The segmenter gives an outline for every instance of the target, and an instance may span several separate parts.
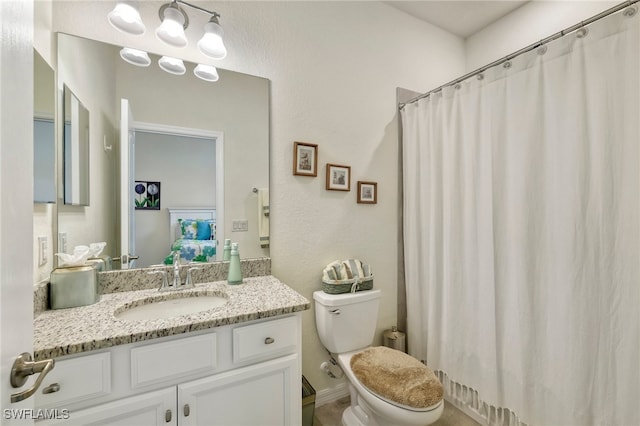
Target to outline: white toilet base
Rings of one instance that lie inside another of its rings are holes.
[[[378,415],[357,392],[354,386],[348,382],[351,400],[351,405],[343,411],[342,420],[342,426],[398,426],[397,422],[392,422]],[[444,408],[444,402],[442,402],[426,416],[421,416],[423,422],[418,426],[424,426],[429,425],[437,421],[442,415]],[[411,425],[416,423],[407,423]]]

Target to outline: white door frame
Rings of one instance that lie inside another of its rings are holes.
[[[216,238],[217,242],[216,253],[216,260],[222,260],[222,253],[220,241],[224,241],[224,187],[224,132],[211,130],[181,127],[152,123],[134,121],[131,126],[131,130],[144,132],[194,137],[206,139],[211,139],[215,140],[216,160],[216,222],[218,225],[216,228]]]

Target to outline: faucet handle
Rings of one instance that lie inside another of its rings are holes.
[[[185,284],[185,288],[193,288],[194,286],[194,284],[192,280],[192,275],[191,273],[192,271],[202,269],[198,267],[192,267],[187,270],[187,275]]]
[[[167,274],[166,270],[157,270],[155,271],[147,272],[147,274],[161,274],[162,276],[162,281],[161,285],[158,289],[158,291],[165,291],[170,289],[169,286],[167,278]]]

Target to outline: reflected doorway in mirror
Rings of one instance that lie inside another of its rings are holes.
[[[134,201],[136,210],[160,210],[160,182],[154,181],[135,181],[134,188]]]

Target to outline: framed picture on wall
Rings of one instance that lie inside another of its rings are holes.
[[[357,199],[357,203],[370,204],[377,204],[377,182],[358,181],[357,184],[358,190]]]
[[[136,210],[160,210],[160,182],[142,181],[135,181],[134,188],[134,204]]]
[[[309,176],[316,177],[317,172],[318,145],[314,144],[299,142],[294,142],[293,173],[294,175]]]
[[[326,190],[350,191],[350,166],[339,165],[331,164],[326,164]]]

